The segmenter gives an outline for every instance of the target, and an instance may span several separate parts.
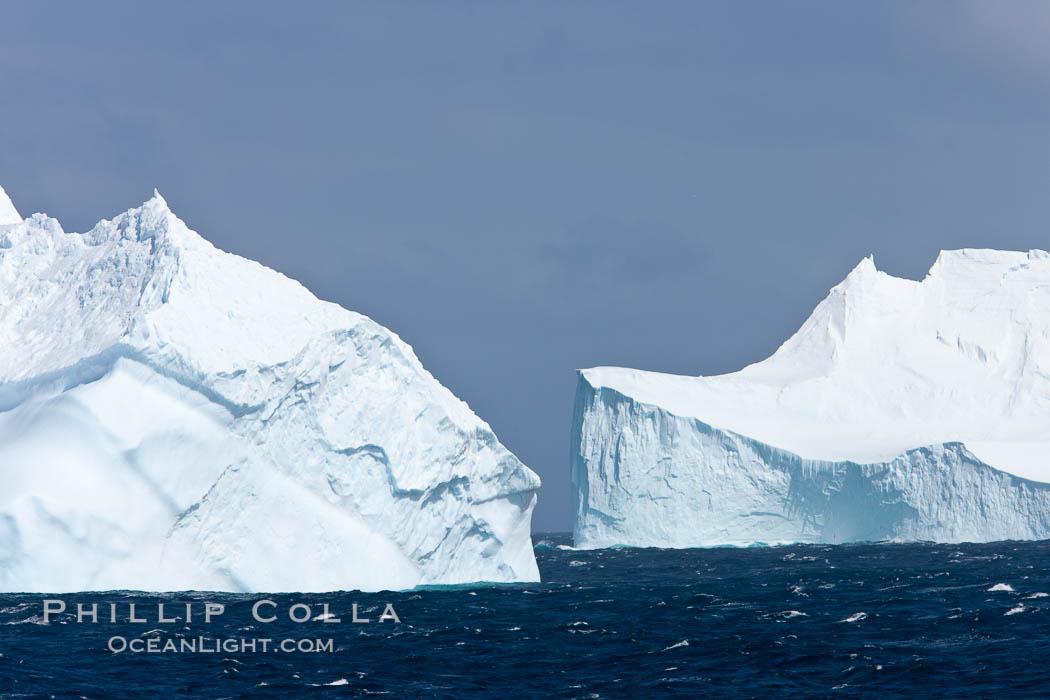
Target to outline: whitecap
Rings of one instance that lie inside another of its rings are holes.
[[[1014,588],[1010,584],[1004,583],[998,583],[987,589],[987,592],[1014,592]]]
[[[867,613],[863,612],[857,612],[845,619],[840,621],[841,622],[849,623],[861,621],[868,617]]]

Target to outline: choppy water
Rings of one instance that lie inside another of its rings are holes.
[[[1050,695],[1050,542],[967,545],[896,544],[699,550],[566,550],[567,535],[536,538],[543,584],[428,590],[388,594],[347,593],[278,595],[170,594],[161,596],[114,593],[61,595],[71,610],[42,625],[42,595],[0,594],[0,695],[14,697],[52,694],[61,697],[256,697],[382,693],[394,697],[508,697],[554,695],[562,697],[734,696],[904,694],[932,697]],[[106,647],[115,636],[162,648],[168,640],[257,640],[255,653],[111,652]],[[165,602],[167,616],[180,615],[186,601],[198,617],[204,600],[226,604],[226,613],[210,622],[157,623],[157,602]],[[258,651],[259,639],[267,640],[331,640],[332,651]],[[341,623],[289,622],[288,608],[306,602],[316,618],[324,602]],[[252,619],[251,605],[267,596],[275,602],[277,621],[264,625]],[[75,623],[74,603],[100,603],[100,623]],[[109,603],[119,603],[118,617],[126,619],[131,601],[148,623],[108,622]],[[375,621],[389,602],[402,622]],[[354,602],[369,624],[350,622]]]

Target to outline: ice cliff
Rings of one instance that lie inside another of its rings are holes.
[[[606,367],[580,371],[570,453],[577,547],[622,545],[671,547],[886,540],[982,541],[1050,538],[1050,377],[1050,253],[960,250],[942,252],[922,282],[896,278],[877,270],[871,257],[862,261],[816,308],[806,323],[769,358],[728,375],[688,377]]]
[[[405,342],[367,317],[317,299],[302,285],[255,262],[218,250],[176,218],[160,195],[83,234],[65,233],[55,219],[37,213],[24,221],[0,189],[0,591],[69,591],[102,589],[280,591],[405,589],[418,585],[539,580],[529,531],[539,478],[501,445],[487,424],[428,373]]]

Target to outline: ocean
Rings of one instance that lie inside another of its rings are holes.
[[[246,698],[318,696],[643,698],[648,697],[850,697],[874,694],[937,697],[1050,696],[1050,543],[797,545],[766,548],[572,550],[568,534],[542,534],[534,537],[543,583],[424,589],[397,593],[251,594],[173,593],[0,594],[0,697],[170,698]],[[77,619],[76,605],[98,617]],[[142,622],[128,622],[131,603]],[[49,598],[49,623],[44,625],[44,600]],[[210,622],[203,621],[207,603],[213,606]]]

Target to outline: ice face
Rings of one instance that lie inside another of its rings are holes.
[[[870,257],[862,261],[772,357],[732,374],[714,377],[683,377],[616,368],[597,368],[581,372],[574,420],[572,462],[578,546],[637,544],[681,546],[807,541],[826,542],[899,538],[950,541],[1049,537],[1050,407],[1050,255],[1042,251],[1016,252],[964,250],[943,252],[921,283],[879,273]]]
[[[531,545],[530,522],[540,480],[497,441],[490,428],[423,368],[407,343],[366,317],[317,299],[300,284],[254,262],[218,250],[184,225],[159,195],[85,234],[66,234],[54,220],[38,214],[3,229],[0,252],[0,472],[0,590],[200,589],[257,591],[409,588],[421,584],[539,580]]]
[[[1,186],[0,189],[0,226],[11,225],[21,223],[22,219],[9,197]]]

